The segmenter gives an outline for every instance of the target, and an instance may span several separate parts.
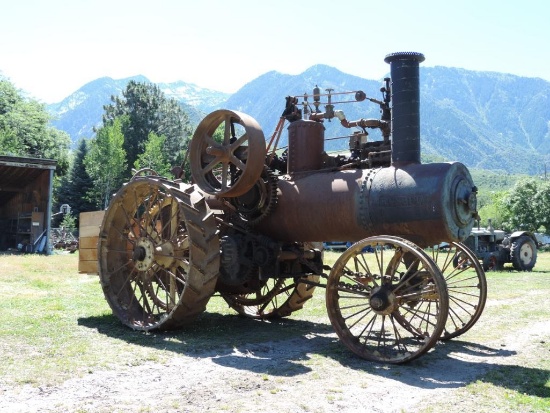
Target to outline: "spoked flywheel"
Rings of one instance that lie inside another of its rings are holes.
[[[115,315],[126,325],[136,330],[168,329],[177,328],[194,320],[204,309],[214,291],[219,267],[219,243],[216,224],[203,196],[193,187],[150,177],[136,177],[116,194],[105,214],[101,228],[98,246],[100,278],[105,296]]]
[[[346,250],[333,266],[327,282],[326,301],[329,318],[341,341],[358,356],[373,361],[392,363],[403,363],[414,359],[425,353],[435,345],[444,328],[448,311],[448,298],[444,278],[432,259],[418,246],[401,238],[389,236],[375,236],[359,241]]]
[[[441,339],[446,340],[456,337],[466,332],[477,322],[483,311],[487,296],[487,284],[485,274],[481,264],[473,252],[463,243],[450,243],[447,248],[433,247],[432,252],[432,258],[439,267],[446,281],[449,299],[449,312],[446,325]]]
[[[266,152],[264,135],[259,125],[252,117],[236,111],[222,110],[217,110],[206,116],[198,126],[190,143],[189,149],[191,156],[190,161],[191,171],[194,181],[206,193],[219,196],[230,197],[242,195],[252,188],[260,176],[264,168]],[[221,142],[215,141],[214,136],[219,127],[223,132],[223,138]]]

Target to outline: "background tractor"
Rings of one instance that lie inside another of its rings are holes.
[[[520,271],[530,271],[534,268],[537,258],[537,241],[533,233],[526,231],[516,231],[509,235],[501,230],[495,230],[491,225],[490,219],[488,228],[474,227],[469,236],[464,242],[476,255],[482,262],[484,271],[492,270],[497,271],[502,270],[505,264],[511,263],[514,269]]]

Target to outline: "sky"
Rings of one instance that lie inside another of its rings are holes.
[[[155,83],[182,81],[210,89],[231,93],[270,70],[296,75],[316,64],[326,64],[349,74],[369,79],[382,79],[390,70],[383,58],[389,53],[405,51],[420,52],[426,56],[424,67],[447,66],[479,71],[503,72],[526,77],[537,77],[550,81],[550,0],[462,0],[458,1],[430,0],[320,0],[314,1],[260,0],[0,0],[0,76],[8,79],[29,96],[45,103],[57,103],[89,82],[104,76],[120,79],[142,74]]]

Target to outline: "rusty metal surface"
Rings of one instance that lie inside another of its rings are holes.
[[[289,141],[288,152],[288,173],[317,170],[321,169],[322,165],[322,157],[324,150],[324,127],[322,123],[312,121],[300,120],[292,123],[288,128],[288,137]]]
[[[438,163],[425,165],[413,164],[399,168],[391,167],[374,170],[360,170],[313,174],[294,180],[283,180],[279,182],[278,208],[258,227],[263,233],[281,241],[356,241],[366,237],[381,234],[401,236],[423,245],[445,241],[461,241],[468,235],[474,223],[473,212],[469,207],[475,205],[472,179],[466,168],[461,163]]]

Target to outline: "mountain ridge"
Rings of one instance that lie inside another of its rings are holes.
[[[550,158],[550,83],[540,78],[527,78],[499,72],[484,72],[440,66],[428,67],[420,66],[420,108],[422,151],[427,155],[450,160],[458,160],[471,167],[499,170],[505,173],[537,173]],[[313,87],[318,86],[324,94],[328,88],[338,92],[361,90],[369,97],[380,99],[381,80],[372,80],[350,75],[328,65],[317,64],[296,75],[289,75],[273,70],[260,75],[232,94],[207,89],[182,81],[157,84],[166,95],[179,101],[185,108],[194,124],[212,110],[223,108],[244,112],[258,120],[267,139],[271,135],[285,106],[285,97],[308,94],[310,104]],[[57,104],[48,105],[49,112],[59,117],[51,123],[59,129],[67,131],[75,142],[81,137],[93,137],[93,126],[100,124],[104,105],[110,103],[110,95],[121,93],[129,80],[148,82],[147,77],[139,76],[116,80],[106,77],[90,82]],[[333,101],[348,100],[353,102],[337,105],[336,109],[344,110],[348,119],[379,118],[379,106],[365,102],[354,102],[351,95],[335,95]],[[338,121],[324,122],[327,138],[343,133]],[[326,141],[326,150],[346,150],[347,139]],[[377,139],[376,133],[369,131],[372,139]]]

